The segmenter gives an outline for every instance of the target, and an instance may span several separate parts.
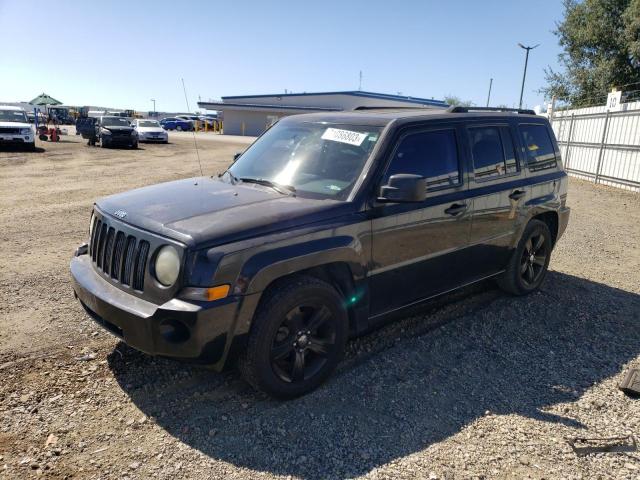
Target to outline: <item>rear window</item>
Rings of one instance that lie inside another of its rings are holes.
[[[408,135],[401,140],[396,150],[384,180],[388,180],[390,176],[397,174],[414,174],[427,178],[427,189],[433,189],[460,184],[459,162],[455,130],[451,129],[423,132]]]
[[[476,181],[487,180],[514,173],[518,171],[513,144],[508,127],[490,126],[485,127],[475,127],[469,129],[469,134],[474,166],[474,173]]]
[[[556,167],[556,159],[553,144],[546,125],[520,124],[519,129],[524,148],[524,153],[528,166],[531,171],[537,171]]]

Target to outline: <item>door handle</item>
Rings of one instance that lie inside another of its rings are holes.
[[[465,204],[459,204],[453,203],[449,208],[445,209],[445,213],[450,215],[455,216],[463,212],[467,209],[467,205]]]
[[[510,194],[509,197],[510,199],[514,200],[518,200],[523,197],[526,193],[524,190],[516,190]]]

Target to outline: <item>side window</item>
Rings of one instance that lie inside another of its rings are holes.
[[[501,136],[505,155],[506,169],[507,174],[515,173],[519,170],[516,155],[515,148],[509,127],[501,127]]]
[[[528,166],[531,171],[537,171],[556,167],[555,151],[546,125],[520,124],[519,129],[524,148],[524,153]]]
[[[469,128],[470,143],[472,152],[475,178],[478,180],[487,180],[507,174],[507,168],[505,158],[505,152],[501,136],[500,127],[492,126],[490,127],[481,127]]]
[[[459,163],[455,130],[451,129],[417,133],[408,135],[402,139],[396,149],[392,160],[385,177],[385,184],[391,175],[400,174],[415,174],[427,178],[427,188],[432,189],[460,184]]]

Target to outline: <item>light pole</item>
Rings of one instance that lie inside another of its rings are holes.
[[[490,101],[491,92],[492,88],[493,78],[490,78],[490,82],[489,87],[487,100],[486,105],[486,107],[489,107]]]
[[[518,43],[518,46],[526,50],[526,54],[525,61],[523,77],[522,83],[519,104],[519,108],[521,109],[522,108],[522,104],[523,94],[526,76],[527,67],[528,61],[529,51],[536,48],[540,45],[538,44],[532,47],[522,45],[521,43]]]
[[[156,100],[154,99],[150,99],[153,103],[153,115],[155,118],[156,114]]]

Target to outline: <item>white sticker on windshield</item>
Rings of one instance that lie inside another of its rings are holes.
[[[366,133],[361,133],[353,131],[346,130],[333,128],[327,128],[321,138],[325,140],[329,140],[359,146],[363,143],[368,134]]]

